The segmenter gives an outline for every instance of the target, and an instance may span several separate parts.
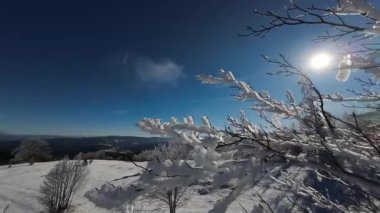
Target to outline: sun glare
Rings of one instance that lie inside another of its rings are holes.
[[[313,69],[318,70],[323,70],[330,66],[332,59],[331,55],[330,55],[326,53],[318,53],[311,57],[310,61],[310,65]]]

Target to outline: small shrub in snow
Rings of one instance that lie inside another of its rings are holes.
[[[207,188],[203,187],[197,190],[197,191],[199,195],[204,195],[209,194],[210,190]]]
[[[181,207],[186,204],[186,203],[189,198],[188,188],[187,187],[183,187],[173,184],[175,185],[167,185],[158,187],[158,189],[152,192],[149,197],[154,201],[157,203],[157,207],[160,209],[161,208],[169,208],[169,212],[171,213],[175,213],[177,209],[177,208]]]
[[[58,162],[52,170],[46,175],[42,185],[40,189],[40,195],[39,199],[41,203],[45,206],[50,213],[57,213],[62,211],[68,208],[74,195],[80,187],[86,177],[88,173],[86,167],[81,164],[80,160],[71,161],[67,158],[64,158],[62,161]]]
[[[182,143],[174,142],[169,142],[171,143],[163,144],[159,144],[159,145],[155,147],[154,151],[152,152],[153,156],[154,159],[160,162],[164,162],[165,160],[169,160],[173,162],[178,161],[182,159],[187,159],[188,154],[189,152],[189,148],[186,144]]]
[[[176,184],[174,181],[170,183],[157,186],[155,190],[149,195],[149,198],[157,202],[157,208],[163,208],[165,207],[169,209],[170,213],[175,213],[178,208],[186,204],[189,197],[188,186],[184,185]],[[153,155],[153,159],[159,163],[165,166],[165,165],[176,164],[183,161],[182,159],[186,159],[188,152],[188,147],[184,144],[171,142],[173,143],[161,144],[154,149],[152,153]]]
[[[145,150],[141,152],[140,153],[133,156],[132,159],[134,161],[141,162],[145,161],[149,161],[154,160],[154,157],[155,153],[154,155],[155,150]]]
[[[84,159],[82,164],[84,165],[82,166],[87,166],[88,164],[88,163],[87,159]]]
[[[133,156],[131,160],[139,162],[146,161],[150,161],[155,160],[161,162],[165,161],[166,160],[176,161],[182,159],[186,159],[188,158],[188,154],[190,150],[190,147],[183,143],[172,142],[165,144],[167,143],[160,144],[157,146],[152,150],[145,150]]]

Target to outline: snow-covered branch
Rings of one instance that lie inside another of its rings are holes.
[[[345,102],[347,101],[374,104],[380,100],[380,94],[377,87],[380,76],[378,47],[372,43],[361,43],[362,41],[377,37],[380,33],[380,12],[366,0],[339,0],[337,5],[327,8],[313,6],[305,7],[296,4],[292,1],[283,14],[255,11],[256,14],[270,19],[268,23],[256,29],[248,27],[249,35],[263,36],[276,28],[285,26],[314,25],[328,26],[332,32],[316,37],[318,41],[331,40],[339,46],[338,41],[348,39],[348,45],[344,49],[340,62],[336,65],[338,69],[337,80],[346,81],[353,70],[361,70],[371,74],[374,80],[362,81],[358,82],[372,87],[359,92],[350,89],[352,96],[345,97],[337,92],[333,94],[323,94],[303,69],[291,64],[282,54],[279,59],[263,58],[268,62],[279,66],[279,71],[269,74],[300,77],[298,83],[302,95],[298,97],[292,91],[286,91],[284,100],[272,98],[268,91],[259,91],[245,81],[239,80],[230,71],[220,70],[219,76],[207,75],[197,75],[198,80],[206,84],[220,84],[237,89],[239,93],[234,97],[240,101],[253,101],[250,109],[258,113],[266,125],[251,120],[242,109],[238,118],[228,117],[228,125],[224,130],[213,127],[206,116],[202,117],[202,124],[198,126],[190,115],[181,122],[174,118],[163,123],[160,119],[144,118],[136,125],[144,132],[169,138],[174,141],[191,145],[191,160],[163,160],[150,162],[136,185],[139,190],[138,195],[130,196],[130,200],[158,189],[158,185],[172,184],[182,186],[195,185],[206,179],[210,184],[210,191],[217,191],[222,186],[229,185],[229,192],[226,197],[217,201],[209,212],[225,212],[232,203],[243,193],[253,188],[263,191],[269,189],[278,191],[269,195],[258,193],[260,201],[275,212],[283,208],[291,211],[294,205],[303,210],[310,211],[328,210],[333,212],[348,211],[377,211],[380,207],[380,125],[376,123],[359,120],[354,112],[351,120],[336,115],[326,109],[325,101]],[[364,24],[346,19],[347,15],[365,19],[370,24]],[[327,190],[328,186],[341,190],[342,195],[337,198],[333,192]],[[359,49],[344,51],[354,44],[358,45]],[[279,199],[289,206],[277,205]],[[287,119],[290,123],[281,124],[283,119]]]

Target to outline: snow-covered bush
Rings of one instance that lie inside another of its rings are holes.
[[[175,183],[174,181],[169,183],[164,183],[157,186],[155,190],[151,191],[147,197],[151,200],[156,204],[157,209],[163,209],[168,208],[170,213],[176,213],[177,208],[181,207],[186,204],[189,196],[188,187],[184,185]],[[189,151],[189,147],[182,143],[171,142],[166,144],[160,144],[154,148],[150,153],[154,161],[165,166],[169,166],[177,163],[186,159]],[[158,177],[159,179],[166,177]]]
[[[153,150],[144,150],[141,152],[137,154],[133,155],[132,160],[136,162],[138,162],[149,161],[154,160],[155,152],[154,148]]]
[[[170,213],[175,213],[177,209],[185,205],[189,197],[188,189],[187,187],[183,187],[176,185],[164,185],[166,186],[162,186],[154,191],[149,195],[149,198],[154,202],[156,202],[156,206],[158,210],[168,208]]]
[[[189,148],[186,144],[174,142],[171,142],[167,143],[163,143],[156,146],[152,154],[153,154],[153,159],[154,159],[160,162],[164,162],[165,160],[169,160],[173,162],[188,158]]]
[[[29,139],[22,141],[20,145],[14,150],[13,149],[12,153],[15,157],[10,161],[15,162],[27,162],[31,165],[36,161],[44,161],[49,160],[52,158],[49,144],[45,141],[37,139]]]
[[[71,161],[67,158],[65,158],[57,163],[53,169],[46,175],[42,185],[40,189],[40,195],[39,199],[42,204],[46,207],[49,212],[54,213],[58,213],[63,211],[68,208],[76,191],[78,190],[88,174],[88,171],[85,166],[83,166],[80,160]]]
[[[236,100],[252,103],[251,109],[259,114],[264,123],[255,124],[242,109],[238,118],[228,117],[228,127],[221,129],[214,127],[206,116],[202,117],[202,124],[198,126],[190,115],[181,122],[174,118],[166,122],[151,118],[143,118],[137,125],[145,132],[170,138],[175,141],[190,145],[193,161],[180,160],[159,162],[153,161],[148,164],[138,182],[127,190],[126,200],[131,202],[141,195],[145,195],[153,192],[163,185],[189,186],[204,181],[209,182],[210,189],[216,191],[227,185],[231,192],[212,206],[210,212],[226,212],[230,204],[246,191],[254,189],[257,202],[253,204],[252,211],[293,212],[380,212],[380,127],[378,122],[358,119],[356,113],[350,112],[350,119],[338,116],[336,110],[330,111],[326,106],[326,100],[345,103],[351,102],[355,104],[342,106],[342,110],[348,111],[352,108],[361,107],[376,109],[380,100],[379,83],[380,75],[379,52],[380,48],[377,40],[380,33],[380,11],[365,0],[339,0],[337,6],[334,0],[330,7],[305,6],[309,1],[290,1],[283,14],[255,11],[259,15],[270,19],[267,24],[263,24],[258,28],[248,27],[248,35],[263,36],[279,27],[305,25],[316,25],[327,26],[327,33],[316,38],[317,42],[332,41],[337,45],[336,54],[340,59],[337,65],[329,68],[337,71],[336,79],[343,82],[349,79],[351,71],[363,71],[373,75],[369,80],[355,79],[364,89],[360,92],[349,90],[350,96],[339,94],[323,94],[308,75],[305,69],[294,65],[283,55],[278,58],[263,57],[267,62],[277,65],[279,70],[269,75],[297,76],[301,95],[286,90],[284,100],[273,99],[268,91],[259,91],[246,82],[235,78],[232,72],[221,70],[219,76],[199,75],[198,79],[205,84],[221,84],[237,89]]]
[[[157,160],[155,161],[163,162],[166,160],[177,161],[181,159],[187,159],[190,157],[189,154],[191,147],[186,145],[186,144],[174,142],[169,142],[171,143],[163,143],[158,145],[152,150],[145,150],[133,156],[132,160],[137,162],[148,161]]]

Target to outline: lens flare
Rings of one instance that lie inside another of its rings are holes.
[[[312,58],[311,56],[310,63],[310,65],[313,69],[318,70],[323,70],[329,67],[331,63],[332,59],[331,55],[330,55],[326,53],[317,53],[319,54],[315,54]]]

